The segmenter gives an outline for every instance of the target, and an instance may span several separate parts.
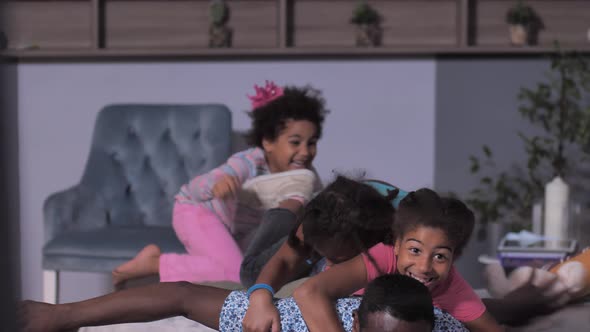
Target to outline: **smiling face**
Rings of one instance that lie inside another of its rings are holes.
[[[317,145],[318,137],[317,128],[312,122],[305,120],[288,120],[284,128],[275,140],[271,141],[263,138],[263,147],[269,167],[270,172],[273,173],[299,169],[306,169],[310,168],[317,151]]]
[[[419,281],[425,285],[431,290],[438,284],[447,278],[453,262],[453,248],[448,238],[442,229],[423,226],[419,226],[412,230],[409,230],[400,238],[396,241],[395,248],[397,259],[397,269],[398,273],[409,276]]]

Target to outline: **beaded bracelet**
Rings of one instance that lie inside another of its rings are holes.
[[[260,284],[256,284],[250,287],[247,291],[247,297],[249,298],[252,293],[253,292],[259,289],[264,289],[268,290],[271,294],[271,295],[273,298],[275,293],[273,289],[270,285],[262,283],[261,283]]]

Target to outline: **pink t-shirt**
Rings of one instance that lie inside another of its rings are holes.
[[[431,292],[433,300],[433,305],[447,312],[457,319],[462,322],[467,322],[472,321],[478,318],[484,313],[486,309],[484,304],[471,287],[456,270],[453,265],[450,271],[448,277],[438,285]],[[377,265],[383,274],[390,274],[396,272],[396,258],[393,246],[380,243],[376,245],[369,250],[369,254],[373,257]],[[367,280],[370,282],[381,275],[378,270],[365,253],[363,257],[367,272]]]

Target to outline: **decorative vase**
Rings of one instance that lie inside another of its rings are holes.
[[[376,47],[381,45],[382,35],[382,31],[381,27],[377,24],[358,24],[356,30],[356,46],[361,47]]]
[[[233,33],[232,29],[224,25],[219,25],[211,24],[209,31],[209,48],[230,48],[232,45],[232,37]]]
[[[546,184],[545,189],[544,220],[544,236],[559,239],[565,239],[569,238],[568,230],[569,228],[570,192],[570,187],[560,176],[556,176],[553,180]]]
[[[525,46],[529,38],[528,35],[529,31],[528,30],[525,26],[519,24],[517,25],[511,25],[509,28],[511,45],[516,46]]]

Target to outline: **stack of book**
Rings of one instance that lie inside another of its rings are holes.
[[[545,239],[533,241],[528,240],[526,241],[508,237],[504,237],[497,248],[498,256],[502,265],[506,269],[510,269],[522,266],[530,266],[538,268],[548,268],[553,265],[560,262],[567,257],[576,251],[577,244],[576,240],[559,240]]]

